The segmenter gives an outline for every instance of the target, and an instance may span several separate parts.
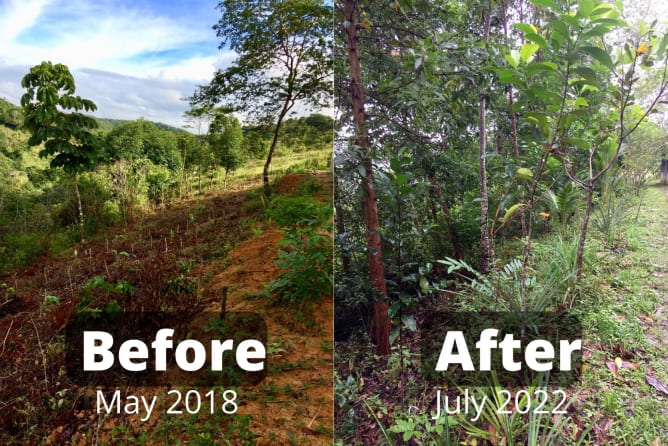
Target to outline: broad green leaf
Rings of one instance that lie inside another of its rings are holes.
[[[525,62],[529,62],[529,61],[540,47],[540,46],[534,43],[530,43],[528,42],[524,44],[520,50],[520,56],[522,61]]]
[[[664,57],[664,50],[665,52],[667,45],[668,47],[668,34],[665,34],[657,48],[656,53],[653,53],[658,57]]]
[[[395,179],[396,183],[400,186],[404,186],[406,185],[408,181],[408,177],[406,175],[399,173],[400,174],[396,174]]]
[[[556,64],[551,62],[531,62],[527,67],[527,73],[531,75],[542,72],[557,72],[557,68],[558,68]]]
[[[583,93],[589,91],[596,92],[600,90],[595,86],[590,84],[589,84],[583,84],[580,91]]]
[[[570,39],[570,35],[571,35],[568,25],[564,22],[559,20],[555,20],[549,23],[549,25],[552,30],[562,36],[566,39]]]
[[[592,69],[588,67],[577,67],[572,69],[572,71],[588,81],[595,82],[598,80],[597,77],[596,72]]]
[[[583,46],[580,50],[585,53],[589,55],[605,66],[610,69],[614,69],[614,64],[609,54],[602,49],[597,47],[587,46]]]
[[[403,11],[412,11],[414,6],[413,1],[414,0],[397,0],[397,3],[394,4],[398,5]]]
[[[542,101],[547,105],[554,105],[561,104],[562,100],[562,96],[555,92],[547,90],[538,85],[533,85],[528,91],[528,93],[538,98]]]
[[[575,108],[588,107],[589,105],[588,101],[584,98],[582,97],[578,97],[574,102],[574,106]]]
[[[520,60],[520,55],[519,51],[513,49],[510,53],[505,55],[505,58],[510,64],[513,68],[517,68],[519,64]]]
[[[591,25],[603,25],[611,27],[624,27],[628,26],[626,22],[620,19],[614,18],[604,17],[602,18],[595,19],[590,22]]]
[[[563,167],[563,163],[561,160],[550,155],[547,160],[546,164],[548,169],[552,171],[561,169]]]
[[[390,160],[390,168],[391,168],[393,172],[400,172],[402,169],[402,167],[400,159],[396,157],[392,157]]]
[[[633,60],[631,56],[625,51],[624,51],[620,48],[616,48],[615,53],[616,54],[616,58],[619,64],[624,65],[631,63]]]
[[[645,35],[646,34],[648,30],[647,27],[647,23],[644,21],[646,20],[641,20],[639,24],[639,32],[641,36]]]
[[[594,9],[595,4],[593,0],[578,0],[578,16],[582,17],[587,18],[590,16]]]
[[[525,167],[517,169],[516,175],[521,179],[524,180],[529,180],[529,179],[533,178],[533,174],[531,170]]]
[[[499,73],[499,81],[503,83],[507,83],[511,84],[518,85],[522,84],[522,80],[518,77],[517,73],[511,70],[500,70]]]
[[[532,24],[520,23],[518,23],[513,25],[515,28],[525,33],[526,34],[537,34],[538,32],[537,28]]]
[[[593,8],[591,16],[613,15],[617,17],[619,13],[620,12],[616,10],[616,8],[609,4],[603,3],[601,3]],[[612,12],[614,14],[608,14]]]
[[[535,33],[526,33],[525,36],[526,40],[528,40],[534,42],[540,46],[542,48],[547,48],[548,44],[547,40],[543,37]]]
[[[570,13],[562,14],[560,17],[563,21],[569,25],[574,29],[579,29],[580,27],[580,22],[572,12]]]
[[[546,7],[551,9],[555,11],[559,11],[559,7],[554,1],[550,0],[529,0],[533,5],[538,6]]]
[[[528,112],[527,115],[527,119],[531,122],[538,124],[540,131],[541,129],[541,134],[546,138],[549,134],[549,118],[544,113],[536,112]]]
[[[579,148],[585,149],[589,149],[590,143],[582,138],[574,137],[564,137],[566,138],[562,138],[562,142],[566,144],[575,146]]]
[[[592,28],[592,29],[581,34],[581,38],[583,39],[587,39],[593,37],[601,37],[607,34],[611,31],[610,27],[603,25],[599,25]]]
[[[523,207],[524,207],[524,203],[517,203],[509,208],[506,212],[503,217],[503,224],[506,224],[509,219]]]

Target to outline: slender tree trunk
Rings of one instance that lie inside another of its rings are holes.
[[[335,218],[337,234],[345,234],[345,225],[343,215],[343,210],[336,199],[334,203],[335,209]],[[341,249],[341,253],[342,269],[344,274],[347,274],[350,270],[350,253],[345,249]],[[338,180],[335,174],[334,177],[334,194],[338,189]]]
[[[453,247],[454,255],[457,260],[463,260],[463,252],[457,230],[451,219],[450,210],[448,201],[443,197],[443,193],[439,185],[433,177],[429,176],[427,177],[441,205],[449,232],[451,242]]]
[[[79,223],[80,239],[82,243],[85,243],[84,230],[84,216],[83,212],[81,199],[78,184],[78,173],[75,173],[74,178],[74,184],[75,192],[77,200],[79,216]]]
[[[479,181],[481,205],[481,260],[480,269],[483,274],[488,273],[490,269],[491,255],[490,237],[488,223],[489,206],[487,188],[486,155],[486,115],[485,117],[486,101],[484,95],[481,95],[479,102]]]
[[[184,142],[183,160],[182,167],[182,171],[181,184],[179,190],[179,198],[183,200],[184,194],[185,196],[184,190],[187,189],[187,178],[186,165],[187,149]]]
[[[366,228],[367,250],[367,259],[370,278],[374,294],[374,320],[376,351],[378,355],[387,356],[390,352],[389,334],[391,326],[389,315],[388,295],[385,280],[384,266],[382,256],[379,220],[370,145],[365,119],[363,91],[361,81],[360,61],[357,37],[357,26],[355,18],[355,0],[344,0],[344,9],[348,50],[348,56],[351,78],[351,89],[353,116],[356,132],[356,144],[364,150],[364,158],[361,162],[365,170],[365,174],[362,179],[364,218]]]
[[[510,86],[508,94],[509,108],[509,112],[511,120],[511,127],[513,146],[513,152],[515,156],[519,156],[518,138],[517,131],[517,118],[516,114],[512,111],[514,103],[514,99],[513,90]],[[504,33],[505,41],[507,45],[508,42],[508,33],[507,4],[505,0],[501,0],[502,12],[502,18]],[[524,41],[523,34],[522,36],[522,42]]]
[[[270,194],[269,185],[269,173],[273,156],[278,143],[280,130],[284,119],[291,107],[292,98],[290,94],[289,96],[285,101],[282,109],[277,119],[274,130],[272,140],[263,170],[263,185],[264,191],[267,196]]]
[[[482,87],[480,87],[479,110],[479,181],[481,205],[481,256],[480,269],[483,274],[489,273],[490,265],[493,261],[492,249],[488,224],[489,204],[488,200],[487,187],[486,157],[487,153],[486,109],[486,92],[482,91]],[[490,13],[486,11],[484,30],[483,41],[486,45],[489,36],[490,24]]]

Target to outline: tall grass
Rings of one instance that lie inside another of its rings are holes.
[[[302,172],[320,170],[327,170],[331,168],[332,152],[330,148],[326,150],[317,150],[279,155],[272,161],[270,176],[275,177],[296,172]],[[229,175],[232,182],[261,181],[261,178],[265,160],[251,160],[241,167]],[[222,185],[222,172],[219,172],[214,181],[214,182]]]

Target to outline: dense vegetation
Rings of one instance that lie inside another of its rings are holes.
[[[101,227],[133,222],[138,213],[168,205],[170,200],[200,194],[223,182],[225,175],[238,169],[245,163],[265,157],[272,134],[270,126],[241,127],[236,120],[237,131],[228,130],[197,135],[140,119],[136,121],[119,121],[99,120],[102,124],[94,133],[99,155],[96,168],[80,174],[80,188],[86,235],[94,235]],[[21,109],[3,99],[0,104],[0,175],[8,180],[0,184],[0,272],[26,266],[42,254],[57,254],[79,239],[76,199],[72,186],[73,179],[60,169],[49,168],[50,159],[38,157],[39,147],[32,149],[28,146],[29,133],[24,130]],[[332,118],[315,114],[311,116],[287,119],[278,151],[279,156],[326,150],[332,142]],[[222,148],[221,144],[234,137],[237,141],[228,148]]]
[[[658,171],[668,137],[659,113],[668,87],[665,28],[635,19],[637,8],[591,0],[569,1],[534,0],[469,2],[405,0],[382,5],[364,1],[336,1],[338,23],[335,50],[339,140],[335,142],[337,239],[335,262],[338,352],[336,388],[338,444],[401,444],[410,440],[421,444],[659,444],[668,422],[658,411],[665,401],[649,408],[638,402],[630,420],[613,410],[602,416],[594,411],[603,404],[597,391],[599,384],[588,378],[567,415],[550,420],[494,415],[472,424],[457,416],[431,421],[436,394],[420,377],[420,323],[436,311],[572,311],[584,320],[588,347],[597,379],[606,362],[642,350],[647,356],[641,372],[666,382],[666,367],[655,368],[662,349],[647,349],[638,320],[626,320],[627,300],[644,308],[631,311],[634,316],[660,305],[663,291],[638,283],[649,272],[635,270],[632,296],[601,291],[619,286],[611,265],[652,255],[640,249],[635,222],[647,217],[642,206],[648,183]],[[628,437],[623,421],[644,432],[642,439]],[[609,336],[612,325],[629,335]],[[490,395],[500,389],[493,385],[479,391]],[[552,431],[564,434],[558,439],[546,440]],[[619,393],[645,399],[627,388]],[[445,421],[450,422],[450,434],[444,435]],[[648,416],[656,425],[644,426]],[[609,443],[618,434],[624,439]]]

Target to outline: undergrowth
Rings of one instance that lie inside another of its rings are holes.
[[[388,444],[463,445],[483,444],[575,446],[585,444],[660,446],[668,433],[668,397],[655,386],[668,382],[668,366],[665,361],[665,316],[662,309],[668,304],[668,289],[664,278],[668,272],[668,252],[665,211],[668,207],[665,187],[650,187],[636,220],[621,210],[638,204],[621,200],[598,209],[586,246],[583,277],[576,280],[577,235],[568,228],[577,227],[577,218],[566,214],[554,224],[556,230],[532,240],[532,252],[524,279],[528,308],[538,310],[567,310],[582,322],[584,362],[579,380],[565,389],[566,413],[552,416],[519,413],[516,406],[506,415],[496,412],[494,403],[476,422],[464,415],[434,418],[437,389],[420,385],[420,336],[406,329],[395,341],[389,358],[374,357],[368,337],[359,335],[337,344],[338,359],[335,377],[336,445]],[[502,259],[492,274],[484,275],[465,262],[449,258],[437,263],[428,277],[432,292],[414,297],[418,302],[407,308],[416,320],[423,320],[436,309],[447,311],[478,311],[491,308],[517,309],[521,277],[519,260],[503,254],[518,251],[519,241],[509,240],[496,248]],[[468,391],[498,402],[497,392],[508,387],[503,383],[491,382]],[[453,385],[440,389],[453,397],[466,391]],[[525,390],[545,389],[538,380]],[[526,403],[519,399],[517,406]]]

